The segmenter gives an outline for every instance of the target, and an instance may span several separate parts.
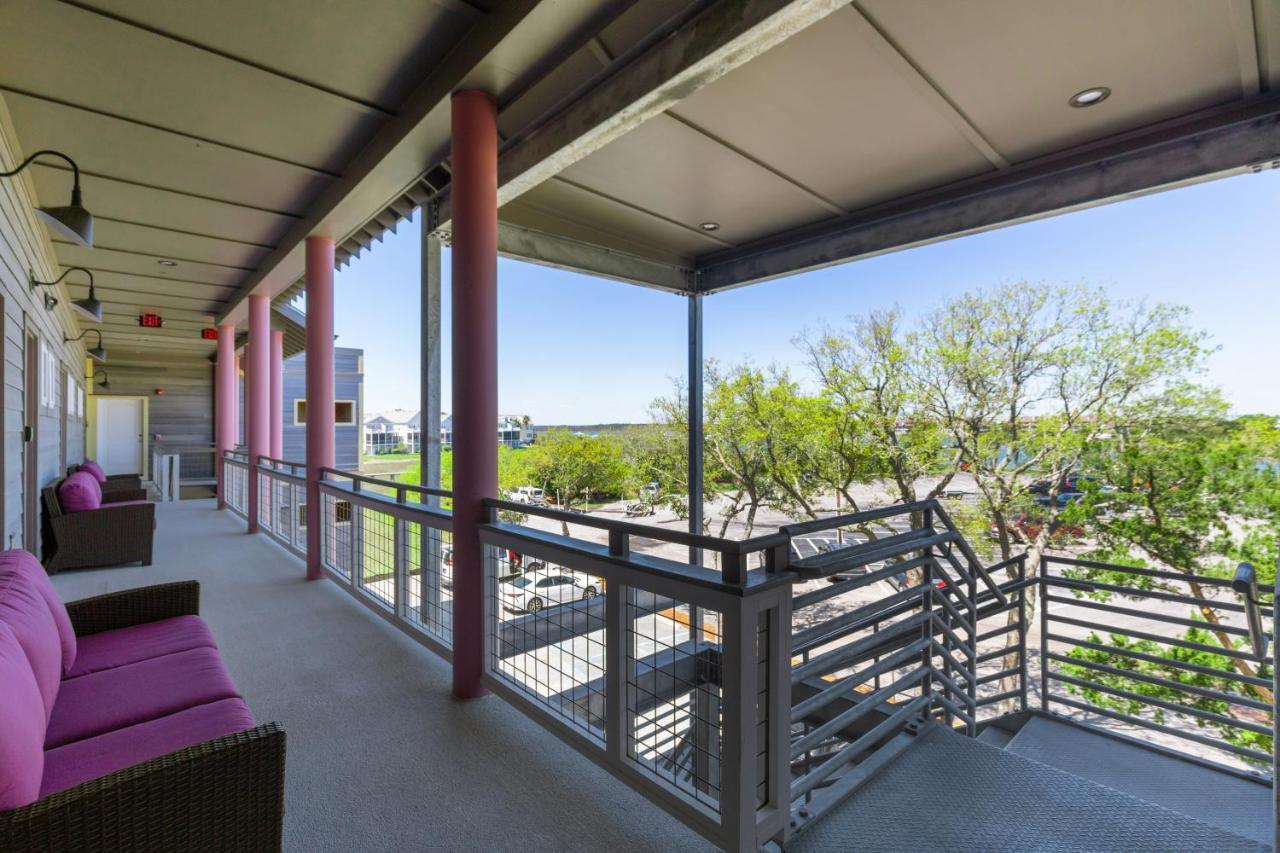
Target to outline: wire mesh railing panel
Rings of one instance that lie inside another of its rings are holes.
[[[624,622],[628,659],[626,684],[627,758],[663,784],[710,808],[719,809],[722,785],[720,769],[723,755],[722,722],[721,658],[723,625],[722,614],[629,587]]]
[[[605,736],[606,607],[608,591],[601,579],[566,566],[525,559],[488,544],[484,550],[489,640],[488,672],[495,678],[593,742],[603,745]]]
[[[323,533],[321,563],[328,569],[349,580],[352,576],[353,564],[353,546],[354,542],[352,505],[349,501],[330,493],[322,492],[320,496],[321,521]]]
[[[396,548],[398,536],[396,519],[390,514],[368,507],[356,505],[353,528],[354,544],[354,567],[356,584],[365,594],[389,608],[394,609],[396,600],[395,585]]]
[[[229,460],[224,460],[223,474],[224,478],[225,502],[227,507],[240,516],[247,517],[247,467],[242,463]]]
[[[402,586],[404,594],[400,615],[409,623],[428,632],[448,645],[452,644],[453,555],[451,532],[439,530],[416,522],[405,522],[405,557],[402,570],[405,574]]]

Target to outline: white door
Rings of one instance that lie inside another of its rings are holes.
[[[97,403],[97,460],[106,474],[141,474],[143,470],[143,420],[142,413],[143,401],[139,399],[115,399],[99,396]]]

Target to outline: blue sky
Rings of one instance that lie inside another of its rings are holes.
[[[847,315],[896,304],[909,319],[966,290],[1012,280],[1082,281],[1102,286],[1115,298],[1187,305],[1193,325],[1208,331],[1220,350],[1211,359],[1208,380],[1220,386],[1237,412],[1280,412],[1280,267],[1276,255],[1280,217],[1280,170],[1216,181],[931,245],[714,295],[705,300],[705,354],[727,363],[784,364],[804,373],[792,339],[805,328],[827,322],[839,326]],[[535,423],[647,422],[647,406],[685,371],[686,300],[674,295],[504,259],[499,266],[500,411],[531,416]],[[336,325],[340,345],[365,349],[365,409],[418,406],[419,307],[418,226],[405,225],[337,276]],[[448,255],[445,251],[445,410],[449,409]]]

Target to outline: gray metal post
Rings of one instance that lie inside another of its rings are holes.
[[[420,404],[419,421],[420,485],[439,489],[441,481],[441,384],[442,370],[441,347],[441,243],[432,234],[435,222],[430,206],[420,209],[421,231],[420,257],[421,273],[420,304],[421,311],[420,334]],[[420,544],[419,548],[420,618],[423,624],[439,628],[437,622],[441,616],[441,573],[443,569],[444,546],[440,534],[424,525],[420,527]],[[427,499],[428,506],[439,507],[439,498],[433,496]]]
[[[688,447],[689,531],[701,535],[703,528],[703,407],[704,385],[703,340],[703,295],[691,292],[688,297]],[[702,553],[701,549],[690,547],[689,562],[701,566]]]

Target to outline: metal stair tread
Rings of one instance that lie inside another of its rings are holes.
[[[827,851],[883,851],[926,850],[941,853],[1055,851],[1090,851],[1094,853],[1168,853],[1174,851],[1214,851],[1218,853],[1271,850],[1270,846],[1051,766],[935,725],[881,772],[786,845],[788,853],[823,853]]]

